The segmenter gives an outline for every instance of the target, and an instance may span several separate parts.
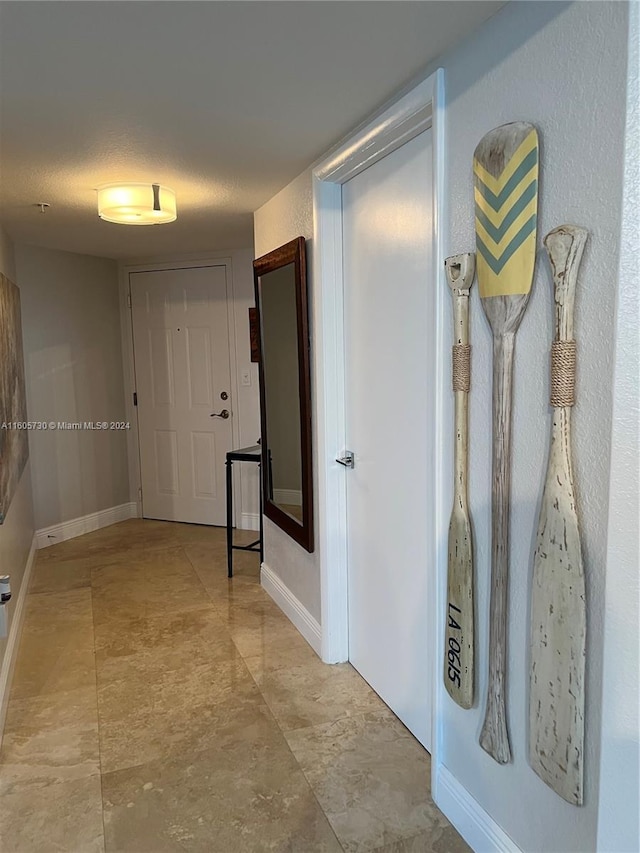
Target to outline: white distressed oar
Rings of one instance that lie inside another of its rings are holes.
[[[554,408],[547,473],[539,518],[533,572],[531,611],[531,643],[529,721],[529,750],[531,766],[546,783],[568,802],[579,805],[583,802],[584,686],[586,622],[585,586],[581,545],[573,479],[571,451],[571,407],[574,401],[575,343],[573,339],[573,317],[576,285],[579,266],[588,235],[585,229],[569,224],[552,230],[544,240],[553,273],[555,309],[555,340],[552,347],[551,404]]]
[[[507,763],[511,757],[507,726],[506,699],[507,625],[508,589],[511,445],[511,406],[515,336],[526,308],[533,279],[537,222],[538,152],[537,132],[530,123],[518,122],[499,127],[484,136],[474,152],[474,187],[478,282],[483,309],[493,332],[493,442],[492,465],[492,541],[489,643],[489,678],[486,711],[479,743],[498,763]]]
[[[468,394],[470,385],[469,306],[469,295],[475,273],[475,257],[473,252],[446,258],[445,267],[453,303],[454,342],[452,350],[455,405],[454,496],[448,536],[448,569],[447,602],[444,656],[444,684],[451,698],[464,709],[472,708],[474,699],[474,610],[472,533],[467,498],[468,424]]]

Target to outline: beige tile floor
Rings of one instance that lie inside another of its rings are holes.
[[[131,520],[39,552],[26,604],[25,621],[10,698],[0,760],[0,850],[4,853],[96,853],[100,851],[242,853],[365,853],[458,853],[469,850],[429,797],[429,756],[349,664],[326,667],[260,586],[257,554],[236,552],[234,580],[227,581],[224,530],[152,521]]]

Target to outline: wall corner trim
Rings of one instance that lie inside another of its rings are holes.
[[[44,548],[111,525],[118,522],[139,516],[136,502],[130,502],[102,510],[55,525],[37,530],[35,534],[38,549]]]
[[[5,652],[0,670],[0,746],[1,746],[12,678],[21,634],[24,612],[24,606],[30,581],[30,577],[35,558],[37,547],[37,537],[34,533],[14,611],[11,618],[10,625]]]
[[[290,590],[265,562],[261,564],[261,584],[264,589],[290,620],[319,656],[321,656],[322,637],[321,626]]]
[[[445,766],[441,764],[437,768],[433,793],[434,801],[476,853],[523,853],[515,843],[478,803]]]

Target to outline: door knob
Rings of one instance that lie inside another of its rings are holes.
[[[230,415],[229,411],[227,409],[223,409],[220,413],[211,413],[210,417],[218,417],[223,419],[227,419],[231,416]]]

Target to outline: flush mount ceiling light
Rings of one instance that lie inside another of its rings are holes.
[[[159,184],[137,183],[110,183],[98,187],[98,216],[104,220],[115,223],[134,225],[150,225],[171,222],[177,219],[175,191]]]

